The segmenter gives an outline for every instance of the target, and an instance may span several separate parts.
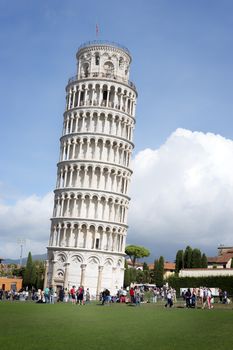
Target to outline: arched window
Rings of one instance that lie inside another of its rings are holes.
[[[114,72],[114,66],[112,62],[109,61],[105,62],[104,67],[104,68],[107,75],[112,75]]]
[[[82,67],[84,77],[88,77],[89,75],[89,64],[88,63],[84,63]]]
[[[124,61],[122,57],[120,57],[119,62],[119,67],[122,68],[123,66]]]
[[[99,65],[100,61],[100,57],[99,53],[96,53],[95,56],[95,64],[98,65]]]
[[[95,242],[95,249],[99,249],[100,245],[100,240],[98,237]]]

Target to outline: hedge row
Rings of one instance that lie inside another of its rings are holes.
[[[223,291],[227,291],[229,295],[233,296],[233,276],[228,276],[208,277],[184,277],[170,276],[167,281],[170,286],[176,289],[177,293],[179,293],[181,287],[182,288],[199,288],[200,286],[207,287],[219,288],[223,290]]]

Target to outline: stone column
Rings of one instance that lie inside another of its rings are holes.
[[[74,170],[73,166],[71,166],[70,171],[69,187],[72,187],[73,175]]]
[[[81,91],[82,91],[81,88],[78,88],[78,100],[77,107],[81,106],[80,105],[80,103]]]
[[[55,289],[54,286],[55,288],[54,284],[55,272],[55,266],[57,261],[56,260],[52,260],[52,270],[51,279],[51,283],[50,283],[53,289]]]
[[[106,107],[108,107],[109,103],[110,91],[109,86],[107,89],[107,96]]]
[[[68,109],[72,108],[71,107],[71,97],[72,93],[70,89],[68,96]]]
[[[70,148],[71,144],[69,140],[68,142],[67,151],[67,156],[66,160],[69,160],[71,158],[70,155]]]
[[[60,232],[61,234],[60,230],[61,232],[61,227],[59,226],[57,231],[57,235],[56,246],[60,246]]]
[[[44,284],[43,288],[44,290],[47,286],[48,288],[48,269],[49,263],[47,259],[45,262],[45,271],[44,280]]]
[[[64,180],[63,187],[67,187],[67,180],[68,168],[69,167],[65,166],[64,173]]]
[[[74,118],[72,114],[71,116],[70,120],[71,118],[70,129],[70,133],[72,133],[73,127],[73,122]]]
[[[65,153],[66,149],[66,145],[65,141],[63,145],[63,149],[62,158],[60,159],[65,160]]]
[[[56,226],[53,231],[53,235],[52,246],[55,246],[56,244],[57,235],[57,231]]]
[[[80,286],[83,286],[84,288],[85,284],[85,276],[86,266],[88,265],[84,264],[81,264],[81,273]]]
[[[88,105],[87,104],[87,91],[88,89],[85,85],[84,92],[84,106]]]
[[[103,268],[104,268],[103,266],[99,266],[98,269],[98,277],[97,284],[96,297],[97,301],[98,299],[98,298],[100,294],[102,286],[102,280]]]
[[[76,107],[75,106],[76,94],[76,87],[74,87],[73,96],[73,102],[72,100],[73,104],[72,102],[72,108]],[[71,128],[71,130],[72,130],[72,129]]]
[[[65,263],[65,267],[64,282],[64,289],[67,288],[67,289],[69,288],[68,283],[69,271],[69,267],[70,263]]]

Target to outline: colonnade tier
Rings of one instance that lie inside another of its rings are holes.
[[[110,111],[106,111],[86,110],[86,111],[82,109],[70,112],[66,112],[64,115],[63,131],[63,135],[66,135],[74,133],[94,133],[103,134],[116,137],[123,138],[127,140],[132,142],[133,136],[133,131],[135,123],[135,120],[131,117]]]
[[[99,135],[91,136],[83,135],[79,135],[81,136],[73,137],[63,136],[61,140],[60,153],[60,157],[59,162],[72,160],[99,161],[106,163],[112,163],[125,167],[129,167],[133,146],[127,142],[115,139],[113,140],[109,137],[100,137]]]
[[[67,93],[66,98],[66,111],[74,108],[94,106],[105,107],[109,107],[126,113],[134,117],[135,115],[135,111],[137,94],[135,90],[118,82],[101,81],[89,80],[86,79],[82,81],[73,81],[67,85],[66,90]]]
[[[100,195],[97,193],[81,193],[67,192],[69,193],[55,194],[53,216],[53,218],[67,217],[94,220],[99,220],[113,222],[117,223],[126,224],[127,220],[127,215],[129,200],[124,198],[104,195]]]
[[[92,190],[95,189],[99,190],[127,195],[129,185],[131,177],[131,171],[106,165],[82,163],[78,164],[69,164],[59,163],[58,168],[56,189],[73,188],[77,188],[84,189],[88,188]]]
[[[106,225],[107,226],[99,225],[99,226],[92,224],[89,225],[85,223],[80,224],[76,223],[70,224],[72,223],[60,224],[60,223],[56,225],[52,224],[51,229],[49,245],[51,247],[79,248],[86,249],[92,249],[107,251],[124,253],[124,249],[126,236],[126,232],[124,228],[116,226]]]

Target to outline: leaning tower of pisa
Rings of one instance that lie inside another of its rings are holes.
[[[113,293],[123,285],[125,246],[127,230],[127,215],[129,203],[128,189],[132,172],[130,168],[130,162],[133,145],[132,141],[135,122],[135,109],[137,94],[134,84],[129,81],[129,72],[131,57],[128,49],[115,43],[104,41],[94,41],[86,43],[79,47],[77,54],[77,74],[69,80],[66,89],[66,105],[62,135],[60,139],[60,157],[57,167],[57,182],[55,191],[53,216],[51,220],[51,230],[48,251],[47,269],[45,283],[57,287],[71,288],[72,285],[88,287],[93,296],[98,295],[103,288],[107,288]]]

